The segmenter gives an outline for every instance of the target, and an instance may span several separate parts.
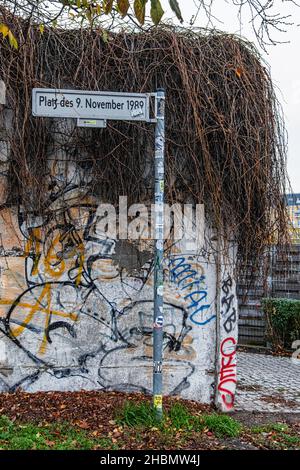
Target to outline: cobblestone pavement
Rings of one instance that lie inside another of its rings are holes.
[[[238,380],[235,411],[281,412],[300,413],[300,360],[298,365],[292,362],[291,358],[285,357],[277,357],[268,355],[239,352],[237,356],[237,372]]]

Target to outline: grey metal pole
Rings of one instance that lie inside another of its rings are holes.
[[[158,418],[161,419],[163,414],[162,395],[162,373],[163,351],[163,261],[164,236],[164,161],[165,139],[165,91],[158,88],[156,96],[156,117],[157,119],[155,133],[155,242],[154,265],[154,313],[153,336],[153,404]]]

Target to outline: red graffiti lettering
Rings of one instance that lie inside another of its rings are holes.
[[[221,344],[221,366],[219,374],[219,378],[218,391],[221,392],[221,397],[223,402],[227,409],[233,408],[234,404],[234,398],[235,386],[237,382],[236,377],[236,364],[235,360],[236,356],[236,341],[232,336],[223,340]]]

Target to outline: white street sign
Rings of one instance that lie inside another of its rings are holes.
[[[134,121],[151,121],[149,114],[149,101],[151,94],[106,92],[59,89],[52,89],[34,88],[32,91],[32,112],[34,116],[71,118],[102,119]]]

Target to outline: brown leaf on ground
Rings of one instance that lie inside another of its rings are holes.
[[[53,447],[56,443],[54,441],[46,440],[45,441],[46,445],[49,447]]]
[[[184,429],[181,432],[171,429],[169,434],[163,433],[156,429],[137,430],[132,428],[118,426],[115,417],[115,410],[121,408],[127,400],[138,403],[142,401],[151,402],[151,397],[138,393],[127,394],[119,392],[86,391],[72,392],[49,392],[27,393],[19,391],[15,393],[0,393],[0,405],[1,413],[17,423],[34,423],[46,427],[54,424],[66,422],[86,432],[91,439],[111,438],[114,445],[121,449],[132,450],[144,449],[179,450],[225,449],[268,448],[266,444],[270,439],[266,438],[262,441],[258,440],[257,435],[244,433],[243,438],[217,438],[207,427],[204,432],[186,433]],[[173,404],[180,402],[195,416],[213,411],[212,407],[198,403],[194,401],[183,400],[177,397],[164,397],[164,407],[167,412]],[[241,415],[236,412],[232,416],[237,419],[238,415],[245,426],[251,424],[256,426],[266,422],[276,422],[275,415],[262,415],[245,413]],[[289,424],[295,433],[299,435],[299,419],[294,412]],[[60,430],[52,431],[55,436],[61,436]],[[281,415],[278,422],[285,422],[285,417]],[[95,449],[101,447],[95,441]],[[52,442],[51,438],[48,442]]]
[[[89,429],[90,429],[90,425],[85,421],[78,421],[74,423],[76,424],[76,425],[82,429],[86,430]]]

